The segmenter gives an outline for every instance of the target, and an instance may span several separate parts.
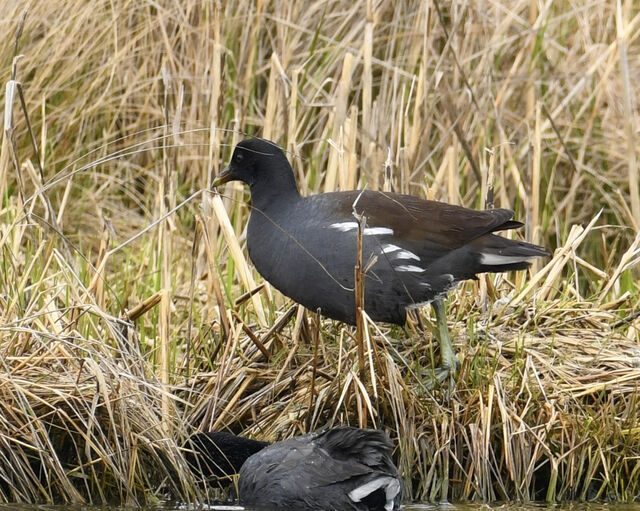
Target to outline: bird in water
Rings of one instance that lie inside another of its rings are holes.
[[[238,473],[238,490],[240,503],[253,509],[262,509],[306,511],[326,510],[363,511],[394,511],[400,508],[402,497],[402,483],[391,455],[393,446],[389,438],[383,431],[346,427],[337,427],[269,444],[222,432],[198,433],[187,441],[187,459],[192,471],[211,481]]]
[[[357,262],[357,239],[359,228],[362,233],[361,260],[365,269],[364,288],[364,309],[372,320],[401,325],[405,323],[407,310],[432,303],[438,326],[442,366],[446,373],[455,370],[457,362],[449,336],[443,299],[461,281],[477,278],[477,274],[527,269],[535,258],[549,256],[545,248],[525,242],[508,239],[493,233],[521,227],[522,223],[512,220],[513,211],[506,209],[475,210],[409,195],[366,190],[331,192],[304,197],[300,195],[291,165],[280,147],[268,140],[252,138],[240,142],[235,148],[230,163],[212,183],[213,188],[234,179],[246,183],[250,188],[252,207],[247,229],[247,243],[249,255],[258,272],[280,292],[313,311],[320,310],[323,315],[350,324],[357,323],[354,290],[354,268]],[[361,217],[367,220],[363,230],[359,224]]]

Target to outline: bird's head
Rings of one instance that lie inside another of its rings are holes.
[[[228,165],[216,178],[212,184],[213,188],[229,181],[238,180],[247,184],[252,188],[256,183],[277,181],[279,175],[285,173],[291,173],[291,168],[281,148],[271,141],[258,138],[251,138],[236,144],[231,160]]]

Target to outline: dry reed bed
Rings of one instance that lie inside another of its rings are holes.
[[[640,208],[637,167],[639,115],[632,84],[640,82],[640,14],[633,2],[603,2],[580,6],[558,2],[397,2],[163,1],[33,2],[22,26],[23,2],[1,3],[0,18],[7,43],[0,50],[0,96],[7,111],[0,151],[0,393],[0,499],[6,501],[144,503],[169,498],[195,502],[207,497],[188,471],[179,446],[192,431],[223,427],[271,441],[330,424],[348,423],[386,428],[394,439],[409,499],[638,499],[640,429],[637,404],[639,368],[638,272]],[[304,194],[362,186],[400,191],[481,208],[488,202],[515,209],[527,239],[555,248],[553,259],[529,273],[488,278],[462,286],[450,299],[450,318],[463,362],[454,386],[434,384],[430,370],[437,362],[425,309],[403,329],[367,324],[365,371],[359,369],[351,330],[304,314],[267,286],[252,294],[261,281],[245,258],[243,229],[248,213],[242,186],[229,184],[222,196],[192,193],[205,188],[245,132],[277,140],[288,149]]]

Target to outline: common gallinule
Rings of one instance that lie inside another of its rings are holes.
[[[223,432],[200,433],[191,437],[187,443],[187,455],[191,470],[205,477],[238,474],[238,488],[240,503],[253,509],[294,510],[300,511],[338,509],[360,511],[391,511],[399,509],[402,497],[402,484],[391,456],[393,446],[388,436],[383,431],[344,427],[338,427],[297,437],[270,445]]]
[[[522,223],[512,220],[513,212],[506,209],[475,210],[407,195],[374,191],[343,191],[303,197],[299,194],[293,171],[282,149],[269,140],[251,138],[241,142],[236,146],[230,163],[212,183],[213,187],[232,180],[239,180],[249,185],[252,205],[247,231],[247,244],[250,257],[260,274],[282,293],[313,311],[320,309],[325,316],[355,325],[354,269],[357,259],[358,216],[367,218],[362,237],[362,262],[366,272],[364,282],[364,309],[372,320],[402,325],[406,322],[406,310],[432,302],[437,319],[443,368],[448,371],[455,368],[456,360],[448,334],[443,298],[452,287],[483,272],[503,272],[527,268],[536,257],[548,256],[548,252],[542,247],[497,236],[493,232],[521,227]]]

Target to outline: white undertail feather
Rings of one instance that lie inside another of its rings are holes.
[[[383,476],[368,482],[352,490],[348,495],[353,502],[360,502],[361,500],[377,490],[384,487],[386,498],[385,510],[392,511],[394,507],[394,500],[400,491],[400,484],[397,479],[389,476]]]
[[[492,266],[497,266],[501,265],[517,263],[522,262],[528,262],[533,260],[538,256],[510,256],[497,254],[485,253],[480,253],[480,262],[485,265]]]

